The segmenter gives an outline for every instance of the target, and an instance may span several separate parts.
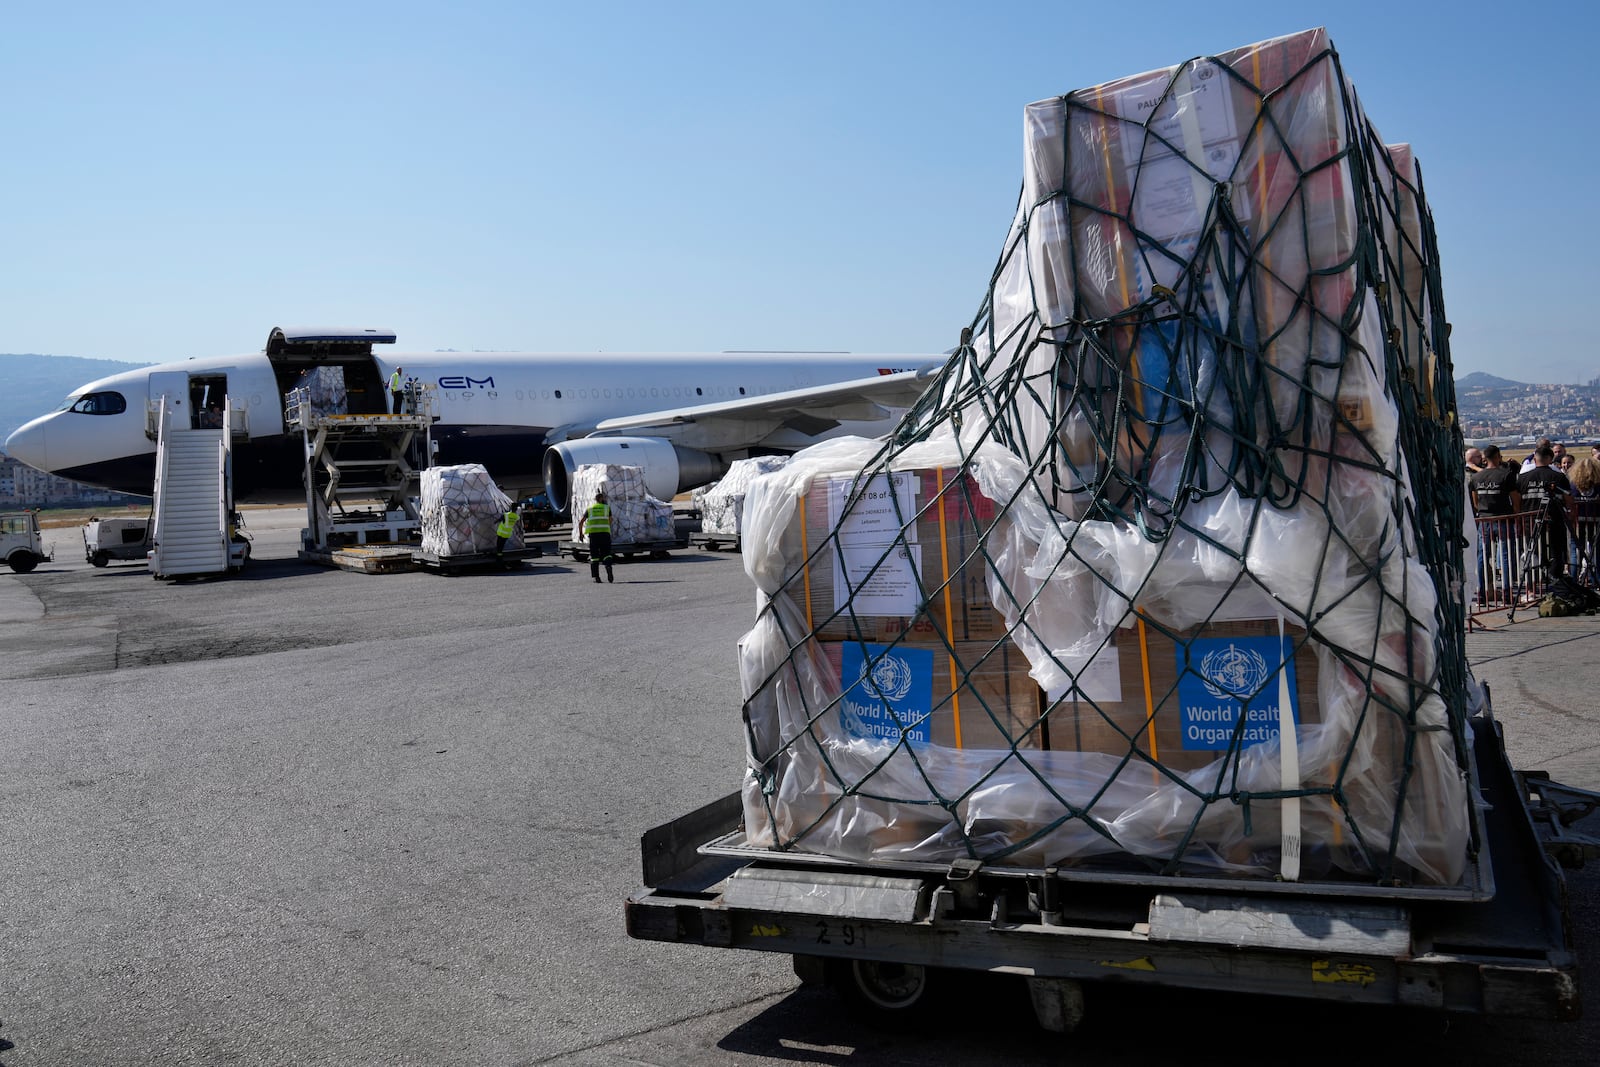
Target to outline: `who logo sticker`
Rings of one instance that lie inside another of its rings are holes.
[[[1229,749],[1242,714],[1246,717],[1240,740],[1241,749],[1277,739],[1279,731],[1280,672],[1286,672],[1292,717],[1297,725],[1300,720],[1292,644],[1275,636],[1252,637],[1196,638],[1176,646],[1182,748],[1186,750],[1219,751]]]
[[[899,741],[903,734],[909,744],[921,746],[931,743],[932,679],[935,653],[930,649],[846,642],[841,649],[841,681],[849,685],[840,701],[840,725],[847,734],[860,739]]]

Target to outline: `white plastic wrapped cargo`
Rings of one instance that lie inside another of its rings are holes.
[[[701,533],[739,538],[741,531],[745,499],[750,485],[757,477],[782,469],[788,464],[790,456],[768,456],[735,461],[721,481],[694,491],[693,501],[701,517]]]
[[[302,373],[296,383],[296,389],[303,389],[310,412],[318,416],[347,414],[348,402],[343,366],[325,366],[312,367]]]
[[[1461,450],[1451,426],[1447,334],[1395,319],[1440,310],[1436,266],[1415,287],[1409,275],[1434,246],[1419,190],[1385,200],[1353,157],[1379,168],[1396,164],[1363,113],[1320,29],[1044,101],[1027,109],[1024,194],[985,308],[939,384],[940,401],[896,437],[922,443],[836,442],[812,448],[750,490],[745,513],[746,566],[761,590],[761,616],[741,645],[750,762],[745,784],[746,829],[757,843],[846,857],[1078,864],[1116,853],[1147,858],[1158,870],[1459,883],[1469,854],[1464,708],[1471,685],[1461,647],[1460,478],[1432,475]],[[945,536],[949,508],[929,500],[970,475],[999,514],[956,539]],[[977,599],[1001,619],[980,643],[953,641],[957,611]],[[894,536],[856,545],[844,537],[872,509],[904,520]],[[1356,256],[1361,244],[1416,230],[1425,237],[1406,255]],[[1013,648],[1026,662],[1023,685],[1006,657]]]
[[[747,501],[745,566],[761,591],[763,610],[739,647],[750,749],[744,788],[746,830],[759,846],[792,846],[843,857],[946,862],[976,852],[1004,863],[1074,863],[1115,850],[1162,859],[1178,854],[1187,866],[1261,875],[1278,874],[1272,851],[1280,842],[1279,802],[1249,797],[1284,789],[1284,749],[1276,736],[1179,771],[1159,767],[1137,733],[1105,751],[1057,751],[1029,748],[1020,732],[1009,749],[959,748],[912,736],[928,708],[886,701],[905,713],[906,738],[894,729],[871,736],[854,722],[860,679],[842,676],[830,643],[816,638],[799,588],[810,552],[794,532],[807,494],[831,477],[857,477],[881,451],[881,444],[846,438],[802,452],[788,468],[755,484]],[[1414,752],[1382,702],[1407,689],[1411,670],[1428,679],[1430,664],[1406,665],[1407,650],[1382,635],[1395,633],[1401,610],[1360,587],[1317,590],[1317,576],[1338,574],[1347,560],[1318,561],[1323,545],[1300,531],[1301,516],[1225,503],[1154,552],[1111,522],[1078,523],[1065,552],[1062,519],[1048,510],[1015,456],[984,444],[969,467],[988,499],[1012,502],[992,528],[991,594],[1048,701],[1041,722],[1061,722],[1094,699],[1093,665],[1145,616],[1177,630],[1209,618],[1242,573],[1209,550],[1210,539],[1239,544],[1251,533],[1261,578],[1242,578],[1255,604],[1300,604],[1325,615],[1303,638],[1316,661],[1315,719],[1295,725],[1298,788],[1319,793],[1301,800],[1301,855],[1333,867],[1367,869],[1356,840],[1386,841],[1401,810],[1396,851],[1403,863],[1434,881],[1452,884],[1461,876],[1468,813],[1442,701],[1433,695],[1418,706]],[[962,453],[948,436],[901,452],[891,465],[897,469],[955,467]],[[1417,599],[1403,613],[1431,619],[1430,584],[1414,572],[1405,586]],[[909,643],[861,646],[890,662]],[[957,662],[952,669],[976,675],[983,663]],[[1327,791],[1336,785],[1346,799],[1340,811]]]
[[[612,464],[583,464],[572,475],[571,496],[574,517],[572,535],[574,542],[587,542],[582,520],[583,511],[593,503],[597,492],[605,491],[611,509],[613,545],[618,547],[628,544],[658,543],[675,539],[675,526],[672,505],[650,495],[646,487],[642,469],[638,467]]]
[[[494,482],[482,464],[464,464],[426,468],[422,473],[420,507],[423,550],[444,557],[494,552],[497,542],[496,529],[513,502]],[[520,524],[506,548],[521,549],[523,545]]]

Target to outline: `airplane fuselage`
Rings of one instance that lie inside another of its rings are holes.
[[[238,500],[293,499],[303,494],[304,447],[299,432],[284,426],[284,399],[307,369],[328,364],[341,367],[351,413],[385,412],[388,383],[394,370],[436,389],[439,418],[433,429],[438,464],[483,463],[504,486],[538,485],[542,454],[548,438],[613,417],[732,401],[926,366],[929,356],[870,356],[835,353],[610,354],[479,353],[275,352],[228,357],[199,358],[132,370],[91,382],[74,391],[60,410],[28,422],[6,440],[7,451],[29,465],[82,482],[124,492],[150,494],[154,479],[156,444],[146,433],[147,405],[165,396],[183,418],[226,396],[235,409],[244,409],[245,431],[234,444],[234,489]]]

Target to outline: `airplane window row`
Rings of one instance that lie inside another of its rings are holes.
[[[116,415],[126,411],[126,400],[122,394],[108,391],[86,394],[72,401],[68,410],[74,413],[97,415]]]
[[[643,388],[578,390],[575,395],[581,399],[589,399],[592,392],[593,398],[645,398],[646,392]],[[651,398],[681,397],[688,394],[685,388],[674,387],[670,389],[664,388],[652,388],[648,391]],[[748,395],[746,387],[741,386],[735,391],[727,387],[712,387],[711,395],[725,397]],[[706,389],[702,387],[695,387],[694,396],[706,396]],[[563,399],[563,391],[558,389],[553,391],[554,398]],[[545,392],[545,397],[551,396],[551,392]]]

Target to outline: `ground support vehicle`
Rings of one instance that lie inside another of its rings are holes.
[[[145,563],[150,548],[149,533],[150,521],[148,517],[101,518],[94,515],[82,529],[85,560],[96,567],[106,567],[109,562],[135,560]]]
[[[473,571],[519,568],[525,560],[543,557],[542,545],[532,544],[520,549],[507,549],[500,553],[486,552],[455,554],[442,554],[420,548],[413,551],[413,560],[417,566],[436,573],[451,574]]]
[[[53,560],[53,551],[47,554],[44,550],[37,513],[32,511],[0,513],[0,557],[15,573],[29,573],[40,563]]]
[[[524,529],[542,533],[551,530],[556,523],[558,516],[546,493],[540,492],[519,502],[517,506],[520,513]]]
[[[634,938],[789,953],[802,980],[830,984],[855,1005],[891,1020],[927,1007],[930,990],[970,970],[1024,975],[1038,1019],[1047,1030],[1071,1031],[1082,1018],[1084,986],[1113,982],[1266,994],[1562,1020],[1578,1015],[1577,964],[1569,941],[1566,887],[1561,867],[1600,857],[1600,841],[1574,831],[1573,824],[1595,809],[1600,797],[1511,771],[1497,723],[1481,715],[1473,720],[1473,754],[1484,803],[1478,811],[1479,866],[1465,890],[1160,877],[1135,870],[1099,875],[1077,869],[1012,870],[964,860],[948,865],[861,865],[793,851],[776,852],[744,845],[737,793],[648,832],[642,842],[645,887],[626,903],[627,930]]]

